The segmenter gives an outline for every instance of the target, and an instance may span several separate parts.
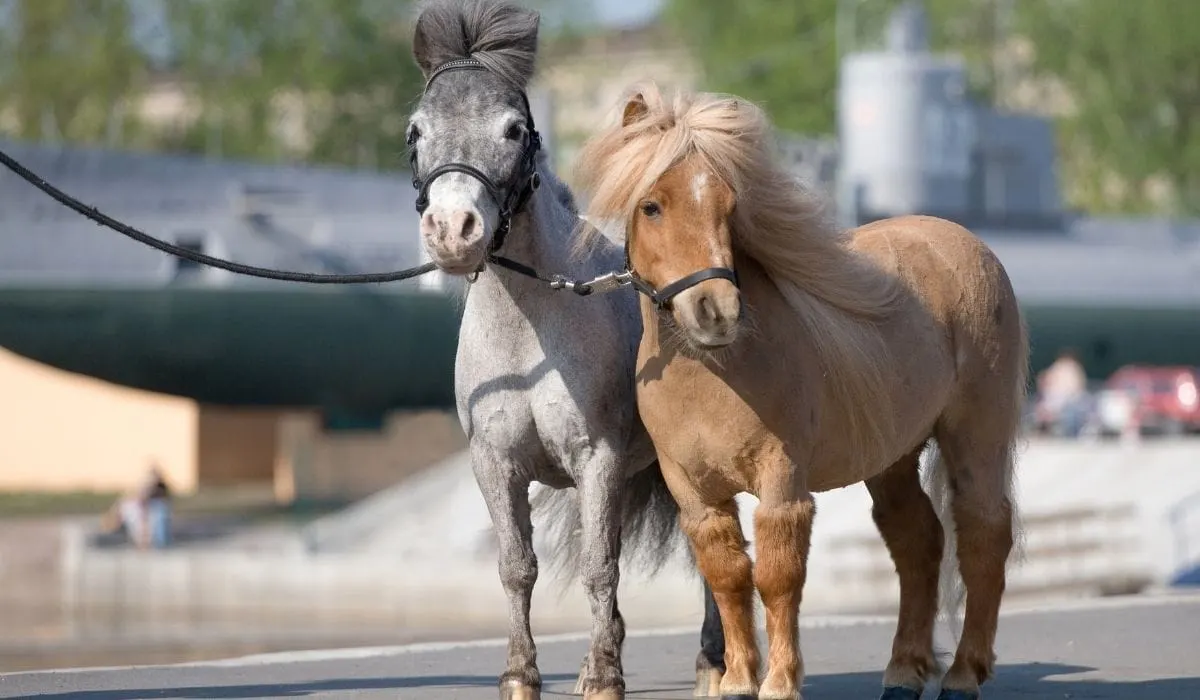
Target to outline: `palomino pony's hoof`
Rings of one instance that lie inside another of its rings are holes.
[[[920,700],[923,691],[900,686],[889,686],[884,688],[882,695],[880,696],[880,700]]]
[[[540,689],[520,682],[515,680],[508,680],[500,684],[500,700],[541,700]]]
[[[716,698],[720,697],[720,683],[723,675],[719,669],[711,668],[703,668],[696,671],[696,682],[694,690],[693,697],[700,698]]]
[[[976,691],[970,691],[950,689],[942,689],[936,700],[980,700],[980,693]]]
[[[736,695],[724,695],[720,696],[720,700],[757,700],[757,695],[747,694],[738,694]]]

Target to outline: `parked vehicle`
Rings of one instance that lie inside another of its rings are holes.
[[[1102,433],[1117,434],[1135,427],[1141,433],[1173,435],[1200,431],[1200,367],[1127,365],[1121,368],[1108,379],[1097,397],[1097,415]]]

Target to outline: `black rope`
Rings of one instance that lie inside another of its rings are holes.
[[[94,222],[162,252],[200,264],[242,275],[275,280],[319,284],[359,284],[397,282],[417,277],[438,269],[432,262],[408,269],[383,273],[343,274],[319,274],[281,271],[237,263],[214,257],[165,242],[108,216],[93,207],[86,205],[57,188],[25,167],[0,149],[0,163],[26,181],[61,204]]]

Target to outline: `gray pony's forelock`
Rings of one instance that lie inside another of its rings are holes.
[[[494,0],[429,0],[418,6],[418,15],[414,32],[413,55],[418,65],[426,76],[447,61],[473,57],[502,79],[521,89],[527,86],[535,72],[540,15],[537,11]]]

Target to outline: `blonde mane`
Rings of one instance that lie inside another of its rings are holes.
[[[668,170],[690,157],[698,157],[736,193],[737,201],[732,227],[734,247],[761,265],[794,310],[816,348],[825,378],[823,406],[841,413],[857,437],[855,456],[865,470],[886,457],[883,452],[892,437],[891,412],[884,373],[890,362],[889,351],[875,324],[895,309],[901,297],[898,281],[849,248],[850,232],[839,230],[829,218],[824,200],[776,163],[772,155],[772,129],[766,114],[756,106],[735,96],[677,91],[665,95],[654,83],[643,83],[629,94],[639,94],[647,107],[643,116],[624,127],[620,117],[585,143],[576,159],[576,182],[590,200],[586,211],[590,219],[620,222],[623,230],[641,199]],[[593,227],[583,227],[578,234],[577,250],[588,249],[598,235]]]

